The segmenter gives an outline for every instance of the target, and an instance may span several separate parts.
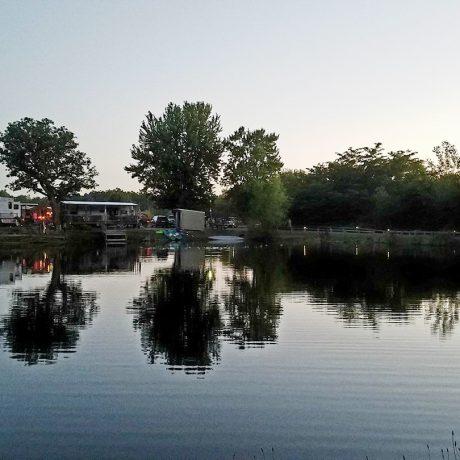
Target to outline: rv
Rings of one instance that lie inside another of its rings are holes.
[[[21,217],[21,203],[14,201],[14,198],[10,197],[0,197],[0,224],[18,224]]]

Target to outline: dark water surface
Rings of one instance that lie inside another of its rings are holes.
[[[441,448],[452,450],[451,431],[460,428],[460,372],[459,343],[460,259],[453,251],[443,254],[418,250],[389,252],[385,249],[289,247],[279,245],[263,247],[176,247],[94,249],[88,252],[21,252],[0,255],[0,458],[264,458],[351,459],[430,458],[441,457]]]

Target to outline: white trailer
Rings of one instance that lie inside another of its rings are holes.
[[[0,197],[0,223],[7,224],[15,224],[21,217],[21,203],[16,201],[11,197]]]
[[[205,212],[192,210],[182,209],[174,209],[174,216],[177,228],[184,230],[197,231],[204,231],[205,225]]]

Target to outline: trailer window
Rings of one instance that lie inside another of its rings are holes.
[[[12,202],[8,202],[8,209],[12,209]]]
[[[14,209],[17,210],[19,209],[19,205],[18,204],[14,204]]]

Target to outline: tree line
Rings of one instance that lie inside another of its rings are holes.
[[[12,181],[9,187],[12,191],[25,190],[45,196],[53,208],[56,224],[60,222],[58,203],[66,198],[117,201],[136,201],[144,210],[153,207],[167,209],[182,207],[239,216],[250,224],[273,228],[289,221],[295,225],[357,225],[374,227],[444,229],[458,227],[460,219],[460,157],[455,146],[447,142],[435,148],[436,161],[424,161],[416,157],[417,153],[409,150],[385,151],[380,142],[371,147],[351,148],[338,154],[335,160],[302,170],[284,170],[277,142],[278,135],[261,129],[251,130],[241,127],[227,137],[223,137],[220,116],[213,113],[211,104],[186,102],[181,105],[170,103],[159,117],[148,112],[140,128],[138,142],[131,147],[131,163],[124,168],[142,187],[141,193],[119,190],[95,191],[97,172],[87,155],[79,150],[74,134],[64,127],[58,127],[49,119],[35,120],[29,117],[10,123],[0,135],[0,160]],[[224,189],[218,198],[215,191],[219,183]]]
[[[426,229],[435,230],[460,228],[460,157],[455,146],[445,141],[441,145],[433,148],[437,160],[424,161],[416,157],[416,152],[399,150],[386,152],[379,142],[372,147],[352,148],[337,155],[337,160],[317,165],[305,171],[286,171],[281,174],[282,180],[290,199],[289,214],[294,223],[305,225],[354,225],[378,228],[409,229]]]

